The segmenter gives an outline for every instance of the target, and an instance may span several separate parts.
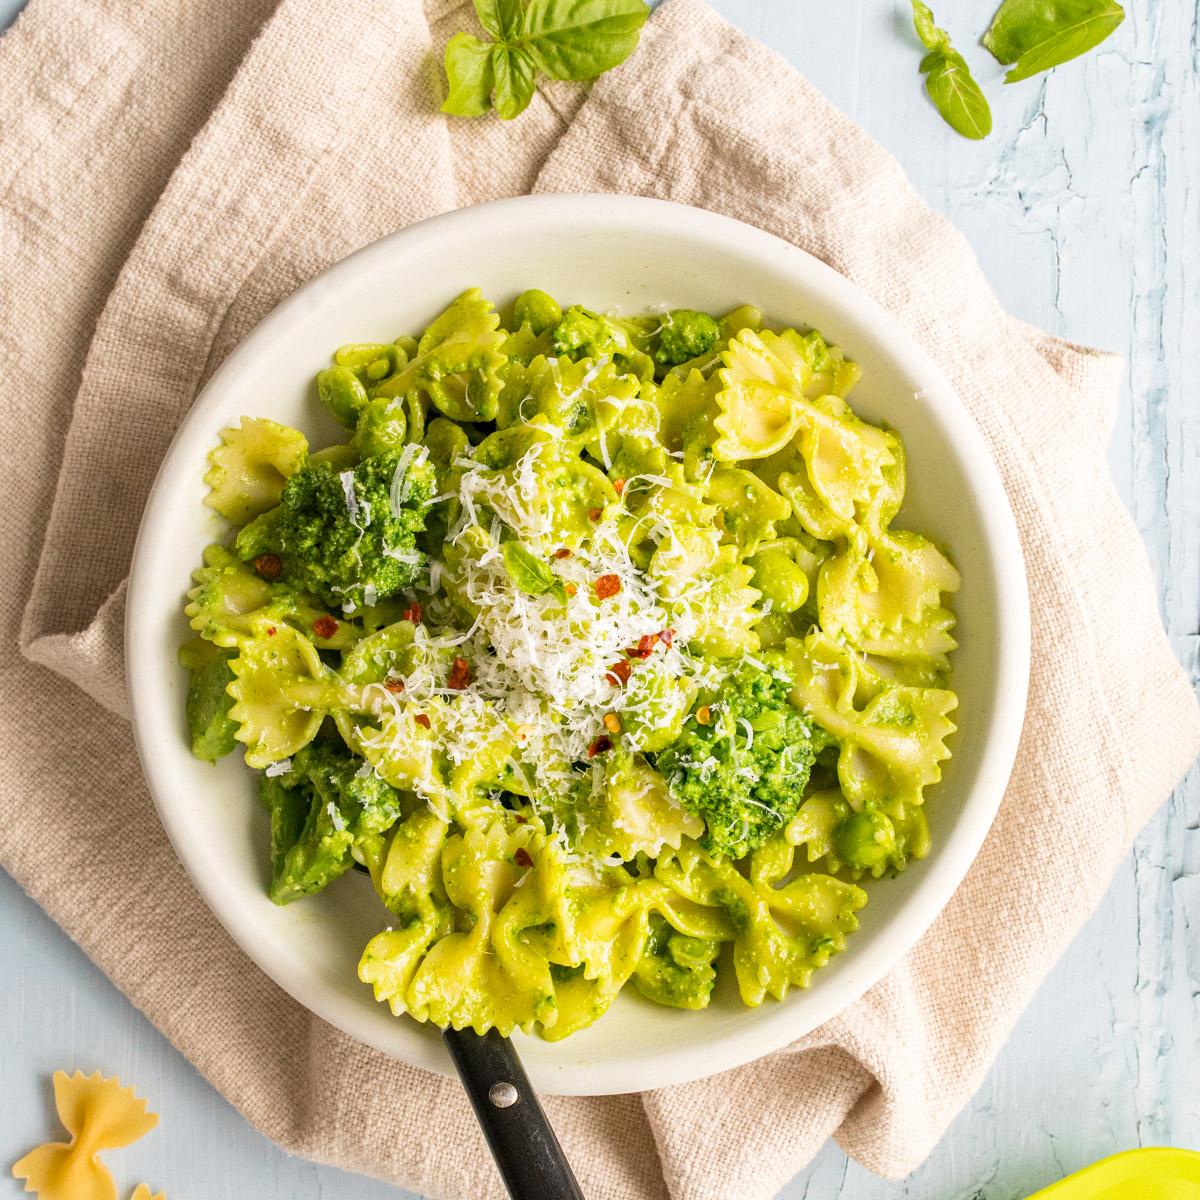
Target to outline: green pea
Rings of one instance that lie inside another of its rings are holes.
[[[834,830],[834,844],[838,854],[850,867],[866,870],[872,870],[881,866],[896,853],[896,832],[889,818],[883,813],[873,809],[865,809],[850,817]]]
[[[336,420],[345,426],[353,428],[357,424],[359,413],[367,406],[368,398],[365,387],[350,367],[336,365],[320,371],[317,376],[317,385],[319,398]]]
[[[514,303],[514,325],[519,328],[528,325],[535,335],[540,334],[558,324],[562,318],[562,310],[558,303],[546,292],[536,289],[524,291]]]
[[[403,407],[399,402],[385,399],[376,399],[369,402],[359,415],[351,445],[364,458],[390,452],[398,452],[404,448],[407,423]]]
[[[406,363],[408,355],[397,343],[355,343],[342,346],[334,353],[334,364],[350,369],[365,384],[377,381],[393,373]]]
[[[797,612],[805,603],[809,594],[809,582],[806,573],[790,557],[779,551],[766,551],[752,557],[750,561],[754,569],[754,584],[763,594],[764,598],[771,601],[773,610],[785,613]]]

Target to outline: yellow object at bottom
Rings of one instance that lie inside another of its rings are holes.
[[[1028,1200],[1200,1200],[1200,1152],[1163,1147],[1155,1147],[1127,1151],[1102,1160],[1031,1196]]]

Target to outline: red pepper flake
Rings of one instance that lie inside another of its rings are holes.
[[[447,681],[447,687],[456,690],[462,690],[467,687],[471,679],[471,672],[469,663],[461,657],[455,657]]]
[[[401,615],[402,619],[410,622],[415,625],[421,624],[423,615],[421,603],[415,601],[410,605],[404,609]]]
[[[556,549],[553,555],[554,558],[559,560],[571,557],[572,551],[567,547]]]
[[[606,574],[601,576],[595,581],[594,588],[598,599],[603,600],[616,595],[621,591],[621,580],[617,574]]]
[[[594,523],[599,521],[604,511],[600,508],[594,508],[588,511],[588,516],[589,520]]]
[[[632,666],[628,660],[618,660],[607,669],[605,678],[610,685],[614,687],[627,683],[631,674]]]
[[[613,481],[613,487],[618,496],[622,495],[626,485],[626,480],[623,478],[619,478]]]
[[[587,752],[589,759],[608,751],[613,748],[613,742],[608,736],[597,736],[589,746]]]
[[[324,615],[314,621],[312,627],[315,634],[320,638],[327,640],[335,636],[338,631],[339,626],[337,620],[329,615]]]
[[[389,693],[396,694],[405,691],[405,684],[404,680],[397,678],[389,678],[384,683],[385,688]]]
[[[531,868],[534,864],[532,857],[526,849],[522,847],[516,850],[514,854],[514,862],[525,868]]]
[[[276,627],[272,626],[267,628],[266,632],[268,637],[272,637],[276,636],[277,632]]]
[[[520,814],[514,814],[514,820],[519,824],[528,824],[528,818]]]
[[[671,647],[676,631],[672,628],[667,628],[660,632],[657,636],[664,646],[669,649]]]
[[[253,566],[257,574],[266,581],[273,581],[278,580],[282,572],[282,563],[279,556],[270,553],[260,555],[253,559]]]
[[[427,730],[431,729],[431,723],[429,717],[424,714],[416,714],[413,720]]]
[[[626,650],[626,654],[630,657],[645,660],[650,658],[658,638],[658,634],[647,634],[640,638],[637,646]]]

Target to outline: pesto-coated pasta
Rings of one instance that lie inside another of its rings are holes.
[[[749,305],[722,316],[683,310],[617,318],[526,291],[505,320],[474,288],[455,299],[418,337],[343,346],[316,379],[316,395],[346,431],[341,443],[312,453],[300,432],[256,416],[225,432],[210,457],[208,503],[238,528],[228,544],[209,547],[185,606],[195,637],[180,654],[193,679],[187,714],[195,754],[212,761],[241,745],[271,823],[270,898],[285,904],[321,891],[358,864],[380,898],[382,931],[365,946],[358,974],[394,1012],[445,1026],[528,1030],[558,1040],[599,1018],[630,979],[647,1000],[691,1011],[707,1006],[718,975],[731,972],[746,1005],[781,999],[842,950],[868,895],[859,884],[900,870],[929,849],[924,792],[940,779],[956,698],[947,686],[958,575],[943,551],[918,533],[891,527],[905,493],[905,453],[898,433],[861,421],[846,402],[860,370],[815,330],[770,329]]]

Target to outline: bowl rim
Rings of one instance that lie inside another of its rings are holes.
[[[132,556],[125,627],[126,667],[133,734],[142,769],[160,819],[181,863],[210,910],[249,959],[298,1003],[358,1041],[421,1068],[452,1076],[451,1064],[438,1039],[430,1039],[431,1052],[406,1056],[372,1032],[341,993],[314,975],[300,972],[269,942],[252,937],[238,906],[200,864],[200,855],[188,842],[161,756],[153,752],[164,728],[159,678],[163,667],[157,648],[132,635],[159,605],[162,586],[155,586],[155,549],[170,533],[161,499],[187,466],[184,442],[249,360],[300,313],[332,295],[364,269],[400,255],[419,241],[464,237],[516,219],[533,225],[590,219],[619,227],[663,228],[732,245],[739,258],[760,260],[774,272],[787,271],[870,325],[874,339],[916,375],[945,435],[953,440],[969,468],[985,537],[979,553],[991,556],[996,589],[996,623],[1004,653],[998,656],[994,711],[973,784],[952,827],[921,866],[922,881],[889,921],[889,937],[877,939],[840,967],[838,977],[805,993],[804,1018],[790,1020],[787,1000],[718,1038],[664,1049],[652,1059],[652,1083],[644,1059],[584,1060],[564,1054],[561,1062],[527,1061],[528,1072],[539,1090],[560,1095],[618,1094],[685,1083],[740,1066],[784,1047],[845,1011],[899,962],[942,912],[974,861],[996,815],[1014,763],[1025,712],[1030,658],[1030,624],[1024,559],[1011,506],[985,440],[959,396],[929,355],[886,309],[845,276],[797,246],[734,218],[666,200],[605,193],[553,193],[506,198],[435,215],[378,239],[330,265],[278,304],[245,336],[203,386],[176,431],[148,495]]]

